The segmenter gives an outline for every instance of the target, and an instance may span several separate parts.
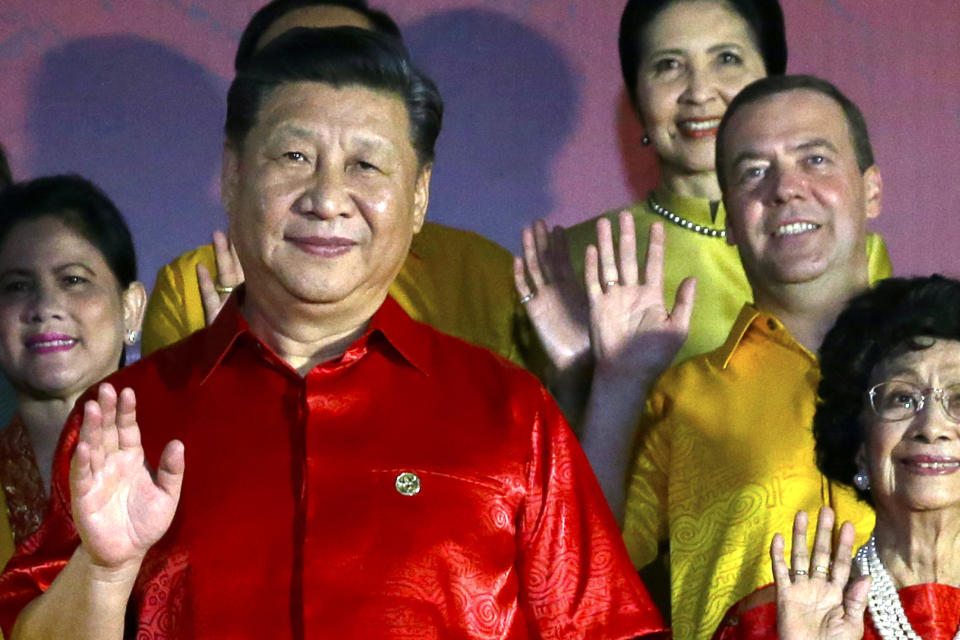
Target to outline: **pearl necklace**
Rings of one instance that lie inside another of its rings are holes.
[[[725,230],[712,228],[700,225],[692,221],[686,219],[665,208],[656,202],[652,194],[651,194],[647,201],[654,212],[669,221],[681,227],[706,236],[724,239],[726,235]]]
[[[873,580],[868,596],[868,606],[873,622],[881,637],[887,640],[922,640],[914,630],[907,617],[895,586],[879,557],[876,547],[875,535],[857,551],[856,558],[862,575],[870,575]],[[960,640],[960,627],[953,639]]]

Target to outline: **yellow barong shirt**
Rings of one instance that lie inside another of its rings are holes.
[[[827,481],[815,467],[812,421],[819,370],[815,355],[795,341],[779,320],[745,304],[724,344],[718,349],[668,369],[649,396],[638,434],[638,450],[629,485],[623,535],[634,564],[640,568],[656,558],[659,542],[669,539],[673,636],[679,640],[710,638],[730,605],[773,579],[768,550],[774,533],[781,532],[789,540],[795,513],[802,508],[814,517],[822,504],[835,508],[838,523],[848,519],[856,526],[858,546],[870,537],[874,521],[873,509],[856,498],[853,490]]]

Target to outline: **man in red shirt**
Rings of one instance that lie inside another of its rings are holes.
[[[494,355],[412,321],[386,294],[427,211],[434,142],[441,126],[442,103],[431,81],[414,69],[397,40],[346,26],[329,30],[293,30],[266,46],[236,78],[229,92],[222,186],[231,233],[246,279],[211,326],[111,377],[72,414],[55,460],[51,510],[37,535],[21,548],[0,580],[0,624],[14,638],[327,638],[627,638],[662,631],[662,623],[627,558],[614,522],[584,457],[553,402],[532,376]]]

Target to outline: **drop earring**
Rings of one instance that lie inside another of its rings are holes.
[[[650,139],[648,135],[644,134],[641,139],[641,144],[644,146],[649,146],[650,143]]]
[[[860,490],[865,492],[870,489],[870,484],[869,477],[865,471],[859,470],[853,477],[853,484]]]

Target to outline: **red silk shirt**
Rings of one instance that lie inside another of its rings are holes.
[[[414,322],[389,298],[371,320],[369,330],[338,359],[319,365],[302,378],[251,333],[233,297],[212,326],[113,375],[114,386],[134,388],[147,461],[155,467],[164,444],[174,437],[185,442],[186,472],[181,500],[171,530],[148,552],[132,595],[128,619],[138,620],[138,638],[628,638],[662,630],[661,619],[629,562],[617,528],[585,458],[557,408],[533,376],[490,353]],[[8,633],[21,608],[50,584],[79,543],[70,515],[68,469],[82,416],[76,411],[68,421],[55,461],[51,509],[40,530],[21,548],[0,579],[0,623]]]
[[[960,589],[946,584],[927,583],[905,587],[898,592],[905,614],[917,635],[926,640],[952,640],[957,632],[958,620],[960,616]],[[775,588],[771,585],[760,589],[743,599],[729,610],[712,640],[778,640]],[[863,640],[884,640],[874,625],[870,613],[866,612]]]

